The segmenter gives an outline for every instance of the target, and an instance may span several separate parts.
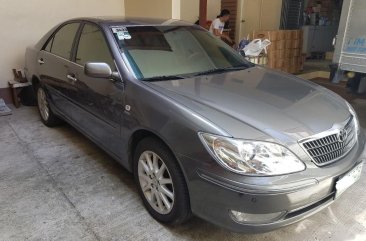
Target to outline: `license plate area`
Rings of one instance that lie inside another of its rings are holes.
[[[335,186],[336,192],[335,197],[336,199],[340,197],[344,192],[356,182],[360,179],[362,171],[363,163],[360,163],[355,167],[344,175],[337,181]]]

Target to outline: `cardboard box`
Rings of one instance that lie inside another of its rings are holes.
[[[285,32],[285,39],[288,40],[292,39],[292,31],[290,30],[284,30]]]
[[[289,58],[287,58],[283,60],[283,67],[287,67],[291,65],[291,59]]]
[[[294,39],[293,41],[292,39],[291,46],[294,50],[295,49],[299,49],[300,47],[300,39]]]
[[[286,40],[281,40],[277,41],[276,45],[276,49],[283,50],[281,49],[286,49]]]
[[[298,65],[298,58],[297,57],[293,57],[291,58],[290,59],[290,66],[294,66]]]
[[[290,73],[290,67],[289,66],[285,66],[280,69],[285,72]]]
[[[267,48],[268,53],[269,53],[273,51],[277,50],[276,44],[277,46],[277,41],[275,41],[271,42],[271,43]]]
[[[291,31],[292,37],[292,39],[299,39],[303,36],[301,36],[302,34],[302,30],[293,30]]]
[[[274,61],[269,61],[267,64],[268,67],[273,69],[276,68],[276,62]]]
[[[292,49],[293,41],[292,39],[286,39],[285,42],[286,42],[285,47],[287,49]]]
[[[252,38],[253,39],[267,39],[271,38],[269,36],[269,31],[253,31]]]
[[[299,57],[301,54],[301,49],[294,49],[293,52],[293,56],[295,57]]]
[[[277,54],[279,59],[285,59],[285,49],[280,49],[282,50],[278,50]]]
[[[293,52],[295,52],[291,49],[286,49],[285,52],[285,57],[286,59],[294,57]]]
[[[269,39],[272,43],[272,41],[277,41],[278,39],[278,31],[270,31],[269,34]]]
[[[284,40],[285,38],[285,30],[278,30],[277,33],[277,40]]]
[[[277,59],[275,63],[275,67],[281,69],[284,65],[284,60],[282,59]]]
[[[253,31],[252,35],[249,37],[252,39],[268,39],[272,42],[274,42],[278,40],[279,35],[279,31],[273,30],[275,31]]]

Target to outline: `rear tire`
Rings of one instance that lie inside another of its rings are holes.
[[[53,127],[61,124],[62,120],[54,114],[49,105],[49,101],[45,89],[41,86],[40,85],[37,89],[37,104],[41,120],[45,125],[49,127]]]
[[[135,182],[137,183],[138,191],[143,201],[144,205],[152,217],[158,221],[165,224],[180,224],[186,222],[191,217],[191,213],[188,190],[185,179],[176,159],[169,149],[159,140],[155,138],[149,137],[142,140],[137,146],[134,156],[134,172]]]

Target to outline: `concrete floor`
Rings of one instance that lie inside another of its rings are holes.
[[[175,228],[163,226],[152,219],[144,209],[137,193],[132,176],[116,162],[95,145],[71,127],[67,125],[51,129],[44,126],[39,119],[36,107],[22,107],[13,111],[13,115],[0,118],[0,241],[27,240],[219,240],[264,240],[268,241],[299,240],[303,241],[310,240],[366,240],[366,168],[364,168],[361,180],[347,191],[340,199],[327,209],[301,222],[270,233],[255,235],[245,235],[228,232],[197,218],[193,218],[189,223]],[[366,127],[366,102],[362,101],[356,104],[361,115],[363,127]]]
[[[302,72],[303,73],[305,73],[317,71],[325,71],[330,72],[330,68],[329,65],[333,63],[332,62],[331,60],[319,59],[307,59],[304,63],[304,68]]]

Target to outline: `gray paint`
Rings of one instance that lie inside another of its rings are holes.
[[[277,72],[261,67],[254,67],[246,70],[181,80],[147,83],[135,79],[122,53],[116,48],[111,31],[106,31],[110,25],[147,25],[160,23],[138,20],[114,20],[86,19],[73,21],[92,22],[105,31],[105,35],[110,45],[121,77],[121,81],[91,78],[85,75],[82,66],[40,50],[47,38],[43,38],[35,47],[27,49],[26,59],[26,74],[28,79],[38,78],[48,91],[52,109],[105,150],[131,172],[131,154],[130,145],[133,134],[141,130],[149,131],[163,140],[176,156],[185,176],[188,185],[192,210],[194,214],[221,226],[240,232],[259,232],[281,227],[305,218],[330,204],[333,200],[289,219],[263,225],[239,225],[229,218],[228,209],[258,213],[272,212],[298,209],[334,194],[333,189],[335,180],[360,162],[365,143],[364,134],[359,135],[359,141],[347,156],[335,163],[321,168],[315,166],[299,145],[298,140],[329,129],[336,123],[340,123],[347,119],[350,114],[344,100],[335,94],[317,85],[286,74]],[[308,167],[305,171],[289,175],[266,177],[249,177],[233,173],[223,168],[211,157],[196,134],[200,131],[221,135],[247,139],[265,140],[283,144],[293,151]],[[71,71],[79,81],[73,82],[67,81],[65,77]],[[46,63],[38,67],[37,58],[43,58]],[[132,108],[128,111],[124,110],[126,105]],[[182,24],[180,21],[172,24]]]

